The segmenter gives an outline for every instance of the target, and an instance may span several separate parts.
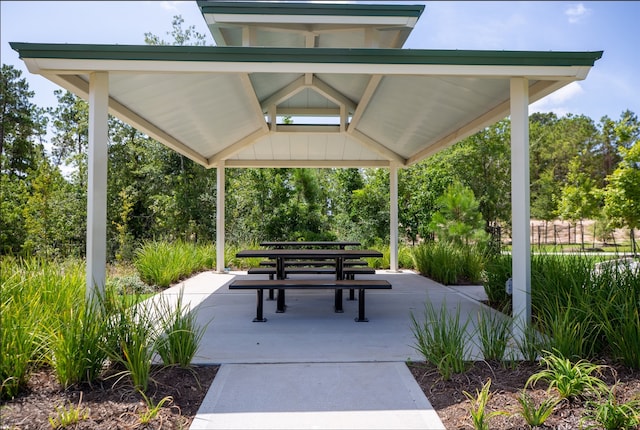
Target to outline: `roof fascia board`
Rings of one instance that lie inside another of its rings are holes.
[[[353,64],[303,63],[198,62],[170,61],[101,60],[53,59],[24,59],[29,71],[35,74],[83,74],[95,71],[104,70],[112,72],[169,73],[328,73],[353,74],[371,74],[374,69],[375,74],[390,75],[441,76],[471,76],[489,78],[524,76],[534,80],[557,79],[582,80],[591,68],[580,66],[494,66],[443,65]]]
[[[254,25],[254,23],[259,25],[264,24],[284,24],[291,23],[297,25],[313,24],[316,25],[331,25],[335,24],[342,25],[353,25],[358,24],[362,26],[371,25],[414,27],[417,21],[415,18],[398,16],[400,17],[359,16],[355,17],[350,16],[312,15],[288,15],[284,16],[268,15],[231,15],[205,14],[205,20],[208,25],[225,24],[223,25],[234,24],[238,25],[249,24]]]

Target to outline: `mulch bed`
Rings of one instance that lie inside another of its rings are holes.
[[[1,403],[0,409],[0,429],[52,429],[48,418],[56,416],[56,408],[79,404],[89,410],[89,418],[69,428],[102,430],[123,429],[188,429],[218,370],[218,366],[196,366],[191,369],[172,368],[154,368],[153,380],[147,393],[156,405],[163,397],[172,396],[172,402],[163,406],[156,418],[146,425],[140,424],[139,415],[148,409],[141,395],[132,389],[126,378],[116,383],[116,378],[103,380],[90,386],[85,384],[63,389],[56,381],[54,374],[49,370],[36,371],[30,379],[28,389],[13,400]],[[464,396],[463,391],[473,394],[490,378],[492,396],[488,404],[489,411],[507,411],[513,414],[520,408],[516,397],[530,376],[541,369],[538,365],[523,363],[506,368],[497,363],[477,362],[470,365],[467,372],[455,375],[448,381],[443,381],[434,366],[423,363],[409,363],[409,369],[440,417],[447,429],[472,429],[469,411],[470,401]],[[640,371],[633,371],[618,365],[612,365],[603,372],[602,379],[612,386],[618,378],[616,393],[621,402],[640,397]],[[580,428],[585,410],[585,400],[563,401],[541,429],[553,429],[564,430]],[[516,430],[529,428],[520,416],[512,415],[491,418],[490,425],[491,430]],[[528,392],[535,400],[540,401],[547,395],[542,382]]]
[[[475,397],[487,380],[491,379],[490,391],[492,394],[487,407],[489,411],[507,411],[510,415],[496,416],[489,420],[491,430],[522,430],[530,428],[522,418],[515,413],[521,409],[517,398],[529,377],[543,369],[538,364],[520,363],[513,367],[504,368],[500,363],[476,362],[465,373],[454,375],[449,381],[443,381],[435,367],[424,363],[410,363],[409,369],[438,414],[447,430],[460,429],[473,429],[470,413],[471,401],[463,394],[464,390]],[[582,421],[586,411],[585,404],[587,399],[578,399],[570,401],[565,400],[556,406],[555,411],[539,429],[573,430],[581,428],[594,422]],[[634,398],[640,398],[640,371],[634,371],[619,365],[611,364],[603,370],[601,377],[611,388],[615,383],[617,374],[618,384],[615,391],[618,400],[625,402]],[[527,389],[528,394],[538,403],[548,396],[544,381],[539,381],[533,389]]]
[[[88,418],[68,428],[94,430],[135,429],[188,429],[218,370],[218,366],[195,366],[190,369],[183,369],[178,367],[154,368],[152,372],[152,379],[146,394],[156,406],[166,396],[171,396],[172,400],[164,403],[157,416],[147,424],[141,424],[139,416],[148,410],[146,402],[140,394],[133,389],[127,378],[118,381],[117,377],[101,380],[91,385],[81,384],[64,389],[56,380],[54,373],[48,369],[37,371],[32,374],[26,391],[12,400],[0,404],[0,429],[52,429],[49,417],[57,417],[57,408],[65,407],[68,411],[71,405],[88,410]]]

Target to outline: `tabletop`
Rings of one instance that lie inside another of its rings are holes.
[[[380,251],[367,249],[303,249],[255,249],[239,251],[235,257],[242,258],[262,257],[271,258],[334,258],[355,258],[382,257],[383,255]]]
[[[312,247],[327,248],[336,247],[343,248],[347,246],[359,246],[362,244],[357,241],[264,241],[259,244],[264,247],[287,248],[297,248]]]

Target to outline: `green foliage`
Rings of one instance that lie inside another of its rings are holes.
[[[446,285],[455,284],[475,284],[481,282],[485,259],[483,251],[480,247],[474,246],[462,246],[451,243],[443,242],[425,242],[413,248],[413,256],[415,268],[423,275]]]
[[[535,255],[532,259],[532,308],[540,329],[549,340],[551,346],[559,350],[564,356],[588,358],[605,353],[636,369],[640,364],[639,353],[640,347],[640,319],[638,315],[638,304],[640,300],[640,277],[629,268],[627,262],[600,264],[600,269],[595,271],[594,264],[595,260],[580,256]]]
[[[476,200],[472,190],[464,186],[461,183],[457,182],[448,187],[444,194],[438,201],[439,210],[433,216],[430,227],[441,241],[451,242],[458,245],[468,245],[472,243],[482,243],[488,241],[488,235],[484,230],[485,225],[481,214],[478,210],[479,203]]]
[[[608,178],[608,183],[605,194],[605,213],[611,218],[617,221],[618,225],[626,225],[632,229],[636,229],[640,227],[640,170],[638,167],[640,164],[640,141],[636,141],[630,149],[626,150],[623,149],[623,159],[615,170]]]
[[[588,411],[584,418],[591,419],[599,425],[590,425],[585,427],[588,429],[599,428],[600,426],[606,430],[630,430],[637,429],[640,424],[640,399],[633,399],[622,403],[616,398],[614,385],[614,389],[606,390],[607,397],[603,403],[601,398],[597,401],[591,401],[587,402]]]
[[[189,366],[198,349],[201,340],[207,326],[198,327],[196,315],[183,302],[183,293],[182,289],[176,303],[171,305],[166,298],[161,298],[157,305],[157,314],[159,318],[160,333],[156,342],[156,350],[165,365],[172,365],[176,364],[184,368]]]
[[[511,297],[507,294],[505,285],[508,279],[512,277],[512,258],[510,254],[501,254],[489,254],[484,265],[484,270],[482,274],[482,283],[489,302],[491,306],[500,309],[508,309],[511,305]]]
[[[166,404],[170,404],[173,402],[173,398],[171,396],[167,396],[163,398],[156,404],[152,398],[147,397],[143,391],[139,391],[145,401],[147,409],[140,413],[138,417],[140,424],[144,425],[149,424],[152,420],[156,418],[161,408]]]
[[[495,360],[502,361],[505,357],[505,353],[511,334],[512,319],[501,313],[491,310],[483,309],[478,313],[477,322],[477,335],[480,340],[480,346],[485,360]]]
[[[522,390],[517,398],[521,408],[518,414],[523,417],[529,426],[534,427],[542,426],[554,411],[554,410],[560,401],[561,400],[553,396],[546,397],[538,406],[527,392],[526,390]]]
[[[48,262],[38,258],[18,259],[3,257],[0,266],[0,333],[2,342],[0,344],[0,374],[2,387],[0,397],[14,397],[24,386],[31,370],[45,362],[53,362],[53,357],[49,347],[53,341],[50,329],[60,326],[63,317],[73,309],[81,309],[79,303],[84,301],[84,267],[79,262],[69,261],[60,261]],[[79,360],[86,357],[81,354],[91,354],[85,351],[79,353]],[[75,342],[77,337],[68,341]],[[83,345],[88,344],[81,339]]]
[[[562,398],[573,398],[587,393],[598,394],[606,390],[606,384],[600,379],[592,374],[596,373],[600,374],[603,366],[590,363],[584,360],[580,360],[574,363],[560,355],[547,352],[541,359],[541,364],[547,365],[545,369],[531,376],[525,385],[531,385],[542,379],[549,383],[548,390],[555,389]]]
[[[164,288],[181,279],[198,271],[213,268],[216,260],[216,251],[213,245],[197,245],[181,241],[171,242],[147,242],[137,251],[134,264],[142,280],[149,284]]]
[[[466,330],[470,320],[461,323],[459,305],[456,309],[455,314],[450,313],[444,302],[438,312],[434,307],[431,301],[426,301],[424,311],[424,319],[421,323],[411,312],[411,327],[415,342],[413,348],[421,354],[427,362],[434,364],[444,380],[449,380],[453,374],[465,372],[466,367],[467,346],[469,340]]]
[[[471,402],[470,412],[474,429],[479,430],[490,430],[489,421],[492,417],[506,414],[506,412],[500,411],[496,411],[488,413],[486,406],[491,397],[491,393],[489,391],[491,383],[491,379],[488,379],[480,391],[476,390],[476,395],[474,396],[464,390],[463,393]]]
[[[49,417],[48,421],[53,429],[65,428],[78,423],[89,418],[90,414],[90,409],[81,406],[82,400],[82,393],[81,391],[79,401],[77,406],[70,404],[67,406],[57,406],[55,409],[55,415]]]
[[[99,306],[92,304],[79,304],[74,307],[62,313],[58,325],[50,328],[48,335],[49,339],[48,343],[52,353],[52,360],[51,364],[56,374],[58,380],[65,388],[78,382],[92,382],[98,377],[108,356],[102,347],[103,339],[108,335],[106,317]]]

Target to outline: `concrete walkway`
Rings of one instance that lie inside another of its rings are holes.
[[[414,343],[410,315],[422,320],[425,300],[431,300],[435,306],[446,305],[454,312],[459,306],[461,317],[473,319],[484,306],[476,300],[484,297],[481,287],[446,287],[409,271],[394,273],[379,271],[376,276],[390,280],[393,290],[367,292],[366,312],[370,322],[356,324],[357,301],[344,300],[344,314],[333,313],[333,293],[328,291],[287,292],[287,313],[275,314],[275,302],[265,301],[265,323],[254,323],[256,294],[252,291],[228,291],[227,284],[237,276],[250,277],[244,272],[232,272],[228,274],[202,273],[164,292],[164,297],[175,298],[182,292],[184,299],[207,328],[194,364],[221,364],[220,369],[190,429],[444,429],[443,425],[406,366],[406,360],[419,361],[424,359],[411,347]],[[469,359],[479,359],[479,351],[472,341],[467,351]]]

